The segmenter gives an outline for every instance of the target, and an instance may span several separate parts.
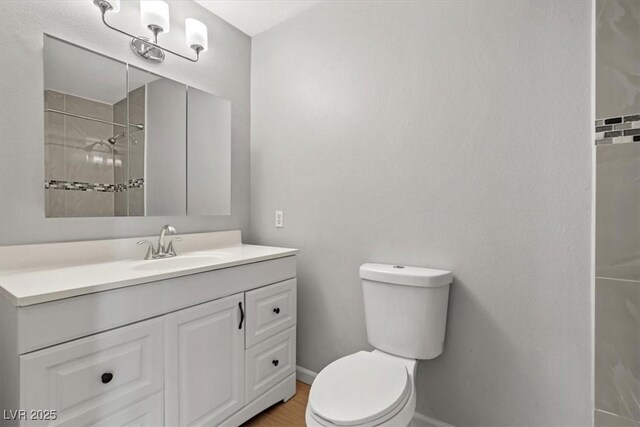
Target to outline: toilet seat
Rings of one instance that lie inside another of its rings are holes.
[[[370,424],[376,420],[380,422],[393,416],[403,408],[411,395],[413,384],[405,363],[386,357],[381,357],[375,353],[362,351],[337,360],[321,371],[315,379],[310,393],[308,405],[312,415],[322,423],[341,426],[349,426]]]

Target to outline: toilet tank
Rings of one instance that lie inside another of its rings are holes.
[[[450,271],[416,267],[368,263],[360,266],[360,275],[362,281],[368,342],[376,348],[385,352],[411,359],[433,359],[443,352],[449,292],[452,276]]]

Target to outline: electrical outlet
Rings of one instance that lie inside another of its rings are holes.
[[[282,210],[276,210],[275,213],[275,227],[278,228],[284,228],[284,215]]]

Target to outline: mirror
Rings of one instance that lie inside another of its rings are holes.
[[[190,215],[230,215],[230,204],[224,202],[230,200],[231,152],[231,144],[222,142],[231,140],[231,103],[227,100],[190,87],[188,88],[187,105],[188,114],[187,119],[187,210]],[[202,143],[209,140],[211,143]]]
[[[130,91],[130,123],[136,123],[136,119],[143,118],[145,125],[143,137],[147,144],[136,144],[134,140],[129,140],[130,171],[143,172],[144,182],[144,214],[152,216],[160,215],[179,216],[186,215],[186,191],[187,187],[186,176],[186,123],[187,117],[186,94],[187,88],[184,84],[158,76],[130,66],[129,70],[130,82],[145,81],[145,85],[137,89],[129,88],[143,92],[136,97]],[[135,205],[136,200],[129,203]],[[139,178],[132,175],[133,179]]]
[[[230,101],[46,35],[44,41],[45,195],[45,217],[230,215],[231,115]]]

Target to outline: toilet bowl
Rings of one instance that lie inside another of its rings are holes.
[[[376,349],[370,352],[362,351],[341,358],[328,365],[316,377],[311,387],[305,414],[307,427],[355,426],[360,427],[379,426],[397,427],[409,425],[414,415],[416,398],[415,377],[418,359],[433,359],[443,351],[449,288],[453,277],[450,271],[412,267],[377,264],[365,264],[359,269],[362,281],[368,340]]]
[[[311,389],[305,415],[307,427],[350,426],[366,427],[371,426],[403,426],[409,424],[414,414],[416,397],[414,380],[417,361],[387,354],[377,350],[370,352],[361,351],[337,360],[329,365],[318,374]]]

